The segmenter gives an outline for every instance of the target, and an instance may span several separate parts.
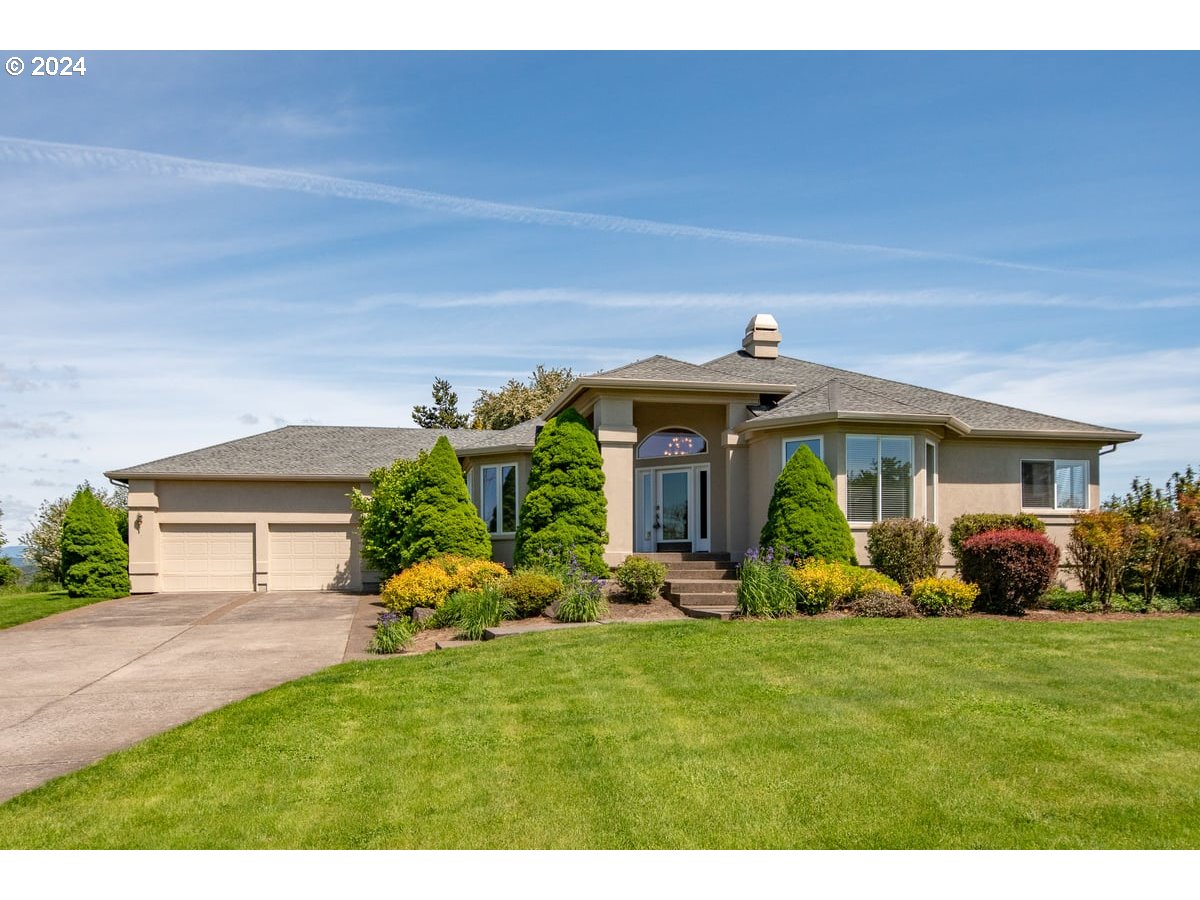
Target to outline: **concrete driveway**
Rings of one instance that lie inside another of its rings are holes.
[[[0,631],[0,801],[230,702],[358,655],[369,605],[364,598],[344,593],[162,594],[108,601]]]

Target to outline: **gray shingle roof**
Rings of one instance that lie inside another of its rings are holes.
[[[837,377],[806,391],[792,394],[780,401],[777,406],[761,414],[756,418],[767,420],[825,413],[842,412],[912,415],[938,415],[932,410],[923,408],[871,391]]]
[[[107,473],[108,477],[119,478],[158,475],[190,475],[330,477],[340,476],[352,480],[362,479],[374,469],[389,465],[398,458],[415,458],[420,451],[431,449],[439,436],[445,435],[459,453],[506,446],[532,447],[538,419],[504,430],[440,429],[324,426],[290,426]]]
[[[703,368],[726,375],[766,382],[773,381],[795,384],[799,395],[804,395],[832,381],[840,382],[843,391],[856,390],[877,397],[877,406],[856,411],[887,413],[901,410],[882,408],[887,404],[901,404],[910,411],[954,416],[973,429],[1015,431],[1027,431],[1127,433],[1132,437],[1135,433],[1062,418],[835,368],[784,356],[773,359],[758,359],[740,351],[706,362]],[[869,399],[861,394],[855,402],[866,403]],[[802,412],[778,413],[777,418]]]
[[[722,377],[714,377],[720,374],[713,369],[661,355],[657,355],[610,370],[601,372],[589,377],[622,380],[644,380],[707,383],[716,382],[758,384],[754,380],[735,375],[726,374]]]

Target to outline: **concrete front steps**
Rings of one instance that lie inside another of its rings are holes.
[[[735,565],[730,561],[729,553],[652,553],[643,555],[667,565],[668,571],[664,591],[668,599],[689,617],[729,619],[736,613],[736,593],[738,584]]]

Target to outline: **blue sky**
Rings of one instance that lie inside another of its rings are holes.
[[[1159,480],[1200,457],[1200,179],[1200,121],[1195,114],[1196,54],[244,54],[88,53],[85,77],[0,79],[0,322],[0,496],[6,533],[15,541],[39,503],[105,471],[292,423],[406,425],[435,375],[450,378],[464,407],[483,389],[547,363],[587,373],[659,352],[698,362],[736,348],[749,315],[771,311],[780,322],[786,354],[1146,434],[1103,460],[1102,491],[1121,491],[1135,473]]]

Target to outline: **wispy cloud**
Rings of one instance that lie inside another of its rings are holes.
[[[864,308],[890,307],[905,308],[961,308],[1028,307],[1093,309],[1117,312],[1200,308],[1200,294],[1144,299],[1122,299],[1100,295],[964,290],[949,288],[883,291],[773,292],[608,291],[567,288],[533,288],[464,293],[402,293],[368,296],[348,305],[359,313],[393,306],[429,309],[532,307],[546,305],[569,305],[590,308],[652,310],[675,309],[728,309],[732,307],[762,310]]]
[[[678,239],[697,239],[749,245],[770,246],[962,264],[1033,272],[1113,278],[1122,280],[1163,284],[1171,283],[1145,275],[1085,268],[1049,266],[990,257],[870,243],[837,241],[760,232],[715,228],[621,216],[520,205],[303,172],[209,161],[126,149],[62,143],[0,136],[0,159],[20,162],[106,169],[160,177],[168,177],[403,206],[469,218]]]

